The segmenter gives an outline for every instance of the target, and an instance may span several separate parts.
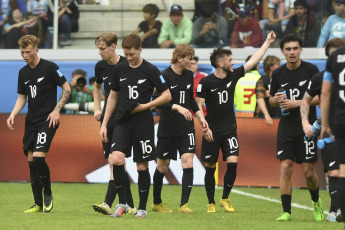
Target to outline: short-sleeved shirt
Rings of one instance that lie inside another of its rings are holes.
[[[197,97],[205,99],[206,108],[207,112],[206,119],[212,132],[220,132],[229,131],[235,134],[237,129],[236,121],[234,111],[234,93],[236,84],[239,79],[244,76],[245,71],[243,66],[240,66],[232,72],[228,73],[226,78],[222,79],[217,77],[213,74],[211,74],[206,77],[201,79],[197,88]]]
[[[142,48],[159,48],[158,41],[158,36],[159,36],[162,24],[162,22],[160,21],[155,21],[155,23],[151,29],[150,29],[148,24],[147,21],[142,21],[139,25],[138,27],[145,33],[152,29],[156,29],[158,32],[158,33],[153,35],[146,38],[142,41]]]
[[[102,60],[97,62],[95,66],[95,71],[96,83],[102,85],[100,84],[104,83],[103,87],[104,87],[105,100],[104,107],[102,113],[102,119],[100,120],[103,120],[104,115],[106,108],[107,100],[110,92],[111,86],[110,88],[111,80],[112,75],[113,77],[114,66],[122,62],[126,62],[128,60],[122,56],[120,56],[120,58],[117,64],[113,65],[109,65],[106,60]]]
[[[30,68],[29,64],[23,67],[19,72],[17,93],[27,95],[28,99],[28,110],[26,118],[26,123],[31,124],[30,128],[31,127],[41,124],[43,122],[45,122],[49,115],[54,109],[57,103],[57,86],[62,86],[66,81],[65,77],[61,72],[58,66],[54,63],[47,60],[41,58],[38,64],[35,68]]]
[[[336,94],[335,109],[335,117],[334,122],[335,126],[340,125],[344,125],[345,123],[345,46],[342,46],[342,47],[332,53],[332,54],[327,61],[326,67],[326,71],[332,73],[333,79],[334,80],[333,85],[333,92],[334,90]]]
[[[308,93],[311,97],[316,97],[314,96],[318,95],[321,101],[321,93],[324,70],[314,75],[309,86],[307,91]],[[336,92],[333,90],[332,92],[330,104],[330,110],[329,121],[331,126],[332,132],[334,131],[333,129],[334,113],[336,96]]]
[[[161,114],[159,124],[157,137],[169,137],[180,136],[185,134],[186,130],[190,130],[194,128],[194,121],[189,121],[185,119],[185,117],[176,111],[171,110],[172,105],[175,104],[179,105],[189,110],[193,109],[193,112],[197,112],[199,109],[193,95],[193,89],[194,85],[193,72],[189,70],[183,70],[181,75],[176,74],[170,66],[161,73],[170,91],[172,96],[172,101],[162,106]]]
[[[270,95],[273,96],[277,93],[280,88],[282,88],[286,91],[287,99],[294,100],[302,100],[305,92],[307,89],[312,76],[319,72],[317,67],[313,64],[301,60],[301,65],[297,69],[293,70],[289,70],[286,64],[273,71],[272,75],[272,79],[270,91]],[[299,107],[297,108],[289,109],[290,113],[289,115],[283,116],[281,117],[278,129],[278,133],[283,132],[288,135],[293,136],[303,136],[304,134],[301,122],[300,109]],[[316,119],[316,110],[313,105],[310,109],[309,118],[309,122],[312,124]]]
[[[124,62],[117,64],[114,68],[113,75],[111,78],[111,89],[114,91],[119,92],[118,97],[118,101],[116,106],[116,110],[115,119],[118,121],[125,119],[134,108],[139,104],[144,104],[150,102],[151,98],[154,88],[156,88],[158,92],[162,92],[167,90],[167,86],[164,84],[164,80],[161,76],[160,71],[155,66],[143,59],[143,61],[141,65],[135,68],[131,67],[128,62]],[[147,110],[146,112],[151,112]]]

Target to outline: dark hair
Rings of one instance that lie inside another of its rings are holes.
[[[96,80],[96,77],[94,76],[92,77],[90,77],[89,80],[89,85],[93,84]]]
[[[124,49],[128,49],[135,48],[137,50],[139,50],[141,47],[142,42],[140,36],[136,34],[129,34],[123,38],[122,44],[122,48]]]
[[[77,75],[82,75],[82,77],[86,78],[87,73],[85,73],[87,72],[81,69],[76,69],[72,72],[72,76]]]
[[[325,53],[328,58],[330,55],[329,50],[332,48],[339,48],[345,45],[345,39],[339,38],[335,38],[330,40],[326,43],[325,49]]]
[[[226,49],[221,47],[214,49],[210,56],[210,60],[211,64],[214,68],[217,68],[218,66],[218,61],[219,59],[224,57],[225,56],[230,56],[232,55],[232,51],[230,49]]]
[[[105,32],[101,33],[97,38],[96,36],[95,42],[96,46],[99,42],[103,41],[107,46],[111,46],[113,44],[117,45],[117,41],[118,39],[116,34],[111,32]]]
[[[157,17],[159,13],[159,9],[157,5],[155,4],[153,4],[149,3],[151,4],[146,4],[143,8],[143,12],[146,13],[153,14],[156,16],[153,18],[157,18]]]
[[[197,63],[199,60],[198,56],[194,56],[193,59],[193,61],[194,59]]]
[[[266,56],[266,57],[263,63],[264,72],[267,73],[270,71],[270,67],[275,65],[278,61],[280,63],[281,60],[277,57],[273,55],[270,55]]]
[[[280,45],[280,49],[283,50],[285,43],[292,42],[298,42],[301,48],[303,44],[303,40],[299,35],[291,33],[290,33],[285,35],[281,38],[281,39],[279,43]]]
[[[202,16],[202,17],[207,18],[211,18],[214,12],[215,12],[215,8],[213,3],[202,3],[202,5],[200,7],[200,12]]]

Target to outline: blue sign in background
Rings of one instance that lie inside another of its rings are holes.
[[[0,91],[0,113],[10,113],[15,105],[16,100],[18,96],[17,91],[17,87],[18,73],[20,69],[25,65],[25,61],[4,61],[0,63],[0,78],[1,82]],[[70,62],[56,61],[55,63],[59,66],[61,71],[65,76],[68,82],[71,80],[72,76],[71,77],[72,72],[76,69],[82,69],[86,71],[88,79],[94,76],[94,67],[97,61]],[[199,64],[199,70],[208,74],[213,72],[214,68],[209,64]],[[325,68],[326,60],[311,60],[310,62],[314,64],[318,67],[320,71]],[[152,63],[160,70],[162,71],[170,65],[169,63]],[[260,62],[260,68],[259,72],[263,74],[263,66]],[[22,113],[27,113],[27,104],[21,112]],[[234,65],[234,69],[235,68],[243,64],[244,63],[239,63]],[[61,91],[59,87],[58,94],[58,99]]]

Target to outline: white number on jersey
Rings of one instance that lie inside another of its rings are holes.
[[[36,97],[37,91],[37,86],[35,85],[29,85],[29,86],[31,93],[31,97],[34,98]]]
[[[223,92],[218,92],[219,98],[219,104],[225,104],[228,100],[228,92],[224,90]]]
[[[339,77],[339,85],[341,86],[345,86],[345,68],[340,72]],[[342,101],[345,102],[345,90],[339,90],[339,96]]]
[[[299,100],[297,99],[300,95],[300,91],[296,88],[292,89],[289,89],[290,95],[290,100]]]
[[[137,99],[139,95],[138,91],[136,90],[135,89],[139,86],[128,86],[129,90],[129,99]]]
[[[180,91],[180,99],[179,103],[181,104],[185,104],[185,91]]]

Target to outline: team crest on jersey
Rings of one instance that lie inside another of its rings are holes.
[[[201,92],[202,88],[202,85],[200,84],[198,84],[197,88],[197,92]]]
[[[188,86],[187,84],[187,89],[189,89],[191,85],[190,83]]]
[[[57,71],[56,69],[56,71],[61,78],[63,75],[61,71],[60,70],[59,68]]]
[[[306,80],[304,81],[299,82],[299,86],[302,86],[308,81]]]
[[[137,81],[139,82],[136,84],[141,84],[147,80],[145,79],[141,79]]]
[[[164,77],[161,75],[160,76],[161,82],[164,83],[165,83]]]
[[[229,88],[232,82],[231,80],[227,85],[227,88]]]

